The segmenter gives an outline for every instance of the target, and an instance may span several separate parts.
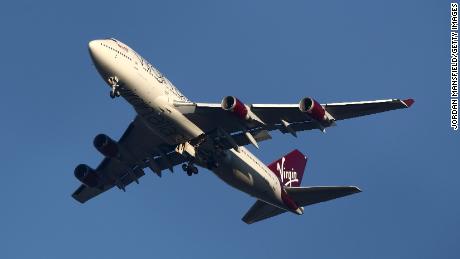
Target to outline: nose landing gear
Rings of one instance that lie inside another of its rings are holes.
[[[110,97],[113,99],[120,96],[120,94],[116,87],[112,87],[112,90],[110,92]]]
[[[182,169],[186,172],[188,176],[190,176],[194,174],[198,174],[198,168],[191,163],[185,164],[186,163],[182,164]]]
[[[112,88],[110,92],[110,97],[113,99],[120,96],[120,92],[118,90],[119,86],[118,81],[119,83],[119,79],[115,76],[112,76],[107,79],[107,80],[111,87]]]

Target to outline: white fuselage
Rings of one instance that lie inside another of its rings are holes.
[[[202,130],[174,107],[174,102],[190,102],[172,83],[148,62],[126,45],[116,39],[93,40],[89,44],[90,54],[98,71],[106,82],[112,87],[114,80],[117,82],[119,94],[130,103],[152,132],[167,143],[171,145],[176,145],[191,140],[205,133]],[[224,158],[218,162],[219,166],[212,170],[216,175],[230,185],[248,194],[273,205],[300,214],[302,211],[292,211],[283,201],[282,195],[283,189],[277,176],[264,164],[244,147],[240,147],[239,152],[232,149],[226,150]]]

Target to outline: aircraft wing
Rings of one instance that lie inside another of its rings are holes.
[[[342,120],[362,116],[378,113],[389,111],[391,110],[408,108],[414,103],[413,99],[400,100],[398,99],[392,99],[388,100],[367,101],[359,102],[354,102],[334,103],[326,104],[325,109],[337,120]]]
[[[160,139],[151,133],[140,117],[136,117],[126,130],[118,142],[121,147],[130,154],[129,159],[121,161],[115,159],[105,158],[103,160],[95,170],[102,182],[99,186],[92,188],[82,184],[72,195],[73,198],[82,203],[110,189],[115,186],[124,190],[126,186],[134,182],[138,182],[138,179],[144,175],[143,169],[149,167],[161,177],[161,170],[168,169],[172,171],[172,167],[185,161],[184,157],[174,151],[175,147],[166,144]]]
[[[299,104],[257,104],[247,105],[251,112],[255,114],[265,124],[263,125],[248,121],[243,121],[232,113],[223,109],[220,103],[175,103],[176,107],[190,119],[206,132],[218,127],[222,128],[227,132],[231,134],[236,132],[240,132],[243,128],[250,131],[261,129],[270,130],[278,130],[284,133],[290,133],[295,135],[296,132],[315,129],[319,129],[323,130],[324,127],[315,121],[306,112],[302,112],[299,108]],[[352,102],[333,103],[321,104],[327,113],[332,116],[333,121],[341,120],[393,110],[408,108],[415,102],[411,99],[402,100],[398,99],[383,100]],[[327,127],[335,125],[335,123],[325,126]]]

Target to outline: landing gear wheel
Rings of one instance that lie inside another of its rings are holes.
[[[110,92],[110,96],[113,100],[115,97],[119,97],[120,96],[120,92],[116,89],[119,87],[113,87],[111,91]]]
[[[182,169],[186,172],[188,176],[190,176],[194,174],[197,174],[198,172],[198,168],[192,164],[191,163],[189,164],[184,164],[186,163],[182,164]]]
[[[112,89],[111,88],[110,96],[112,99],[120,96],[120,92],[118,90],[119,86],[120,88],[119,80],[116,76],[112,76],[107,78],[107,82],[108,82]]]

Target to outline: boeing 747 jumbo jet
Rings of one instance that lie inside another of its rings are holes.
[[[104,134],[97,135],[93,142],[96,149],[105,157],[95,170],[86,164],[77,165],[74,172],[75,176],[82,184],[72,195],[74,199],[83,203],[115,186],[124,191],[126,186],[134,182],[138,183],[147,167],[161,177],[163,170],[168,169],[172,172],[175,165],[182,164],[182,169],[190,176],[198,173],[197,165],[213,172],[227,184],[258,199],[241,220],[249,224],[289,211],[299,215],[303,214],[305,206],[361,192],[358,188],[353,186],[328,186],[300,187],[307,158],[296,149],[267,166],[243,146],[251,144],[258,148],[259,142],[271,139],[270,132],[277,130],[297,137],[297,132],[316,129],[324,132],[326,128],[336,125],[337,121],[391,110],[407,108],[414,104],[412,99],[394,99],[371,101],[321,104],[311,97],[306,97],[294,104],[246,104],[233,96],[227,96],[219,103],[195,103],[186,98],[172,83],[147,61],[125,44],[113,38],[93,41],[89,42],[89,50],[92,61],[105,82],[110,86],[110,98],[122,97],[133,106],[137,114],[120,139],[116,141]]]

